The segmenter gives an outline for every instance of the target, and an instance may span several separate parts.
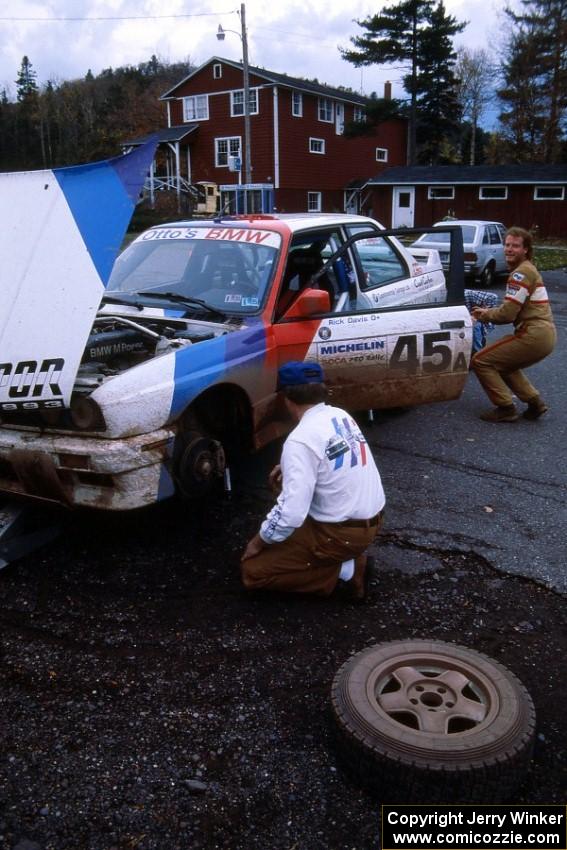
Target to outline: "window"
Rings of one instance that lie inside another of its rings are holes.
[[[328,98],[318,98],[318,116],[319,120],[325,122],[332,123],[334,119],[334,113],[333,102]]]
[[[380,237],[374,237],[356,242],[353,247],[363,272],[363,279],[360,287],[365,290],[383,286],[396,280],[408,278],[408,270],[389,241]]]
[[[564,200],[565,196],[565,186],[536,186],[534,190],[534,200]]]
[[[489,240],[489,244],[494,245],[500,245],[502,244],[499,230],[496,226],[491,224],[487,226],[488,236]]]
[[[325,140],[316,138],[309,138],[309,149],[310,153],[325,154]]]
[[[302,93],[294,91],[292,93],[292,115],[295,117],[302,117],[303,113],[303,106]]]
[[[307,192],[307,208],[309,212],[321,212],[322,196],[321,192]]]
[[[237,137],[227,137],[215,139],[215,167],[228,167],[228,160],[229,156],[241,157],[241,139],[238,135]]]
[[[388,150],[386,149],[380,148],[376,148],[376,161],[381,162],[387,162],[388,160]]]
[[[508,190],[506,186],[481,186],[479,192],[479,198],[483,200],[506,200],[508,196]]]
[[[244,116],[244,91],[241,90],[231,92],[231,117]],[[249,94],[249,115],[258,114],[258,89],[250,89]]]
[[[213,66],[213,78],[216,79],[220,79],[222,76],[222,65],[216,62]]]
[[[443,199],[451,200],[455,198],[455,188],[451,186],[429,186],[428,189],[428,199],[432,200]]]
[[[358,122],[365,122],[366,116],[364,108],[359,106],[355,106],[353,110],[353,121]]]
[[[208,103],[208,95],[197,95],[183,98],[183,120],[187,122],[199,120],[208,120],[209,116]]]
[[[339,247],[343,241],[339,230],[322,230],[318,228],[315,232],[303,231],[294,236],[289,251],[281,289],[276,308],[276,318],[281,319],[303,290],[312,286],[313,275],[317,274],[329,258]],[[340,282],[347,274],[344,258],[339,258],[325,270],[316,283],[316,287],[325,291],[329,294],[331,309],[344,290]],[[318,197],[320,193],[308,193]]]

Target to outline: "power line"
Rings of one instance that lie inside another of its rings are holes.
[[[20,17],[4,16],[0,17],[0,21],[7,22],[39,22],[46,23],[59,22],[108,21],[137,20],[174,19],[226,15],[236,12],[236,10],[232,9],[228,11],[203,13],[189,13],[169,14],[126,16],[89,16],[41,17]]]

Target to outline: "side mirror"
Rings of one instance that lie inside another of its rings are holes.
[[[284,319],[290,319],[307,318],[317,314],[330,312],[331,306],[329,293],[324,290],[309,288],[305,288],[298,296],[283,316]]]

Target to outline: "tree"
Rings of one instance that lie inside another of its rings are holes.
[[[417,113],[416,132],[419,161],[428,164],[454,162],[458,157],[458,143],[460,134],[457,83],[454,72],[456,56],[452,42],[452,35],[464,28],[464,24],[457,25],[454,17],[447,15],[443,2],[441,1],[431,10],[429,26],[425,28],[422,35],[419,59],[420,71],[415,81],[417,92]]]
[[[546,162],[555,162],[561,160],[567,107],[567,0],[520,0],[523,10],[519,14],[508,7],[505,12],[513,26],[502,68],[504,86],[497,93],[504,107],[501,117],[505,138],[521,144],[523,158]],[[521,110],[529,110],[527,115],[521,116]],[[527,86],[527,93],[520,90],[523,85]]]
[[[457,79],[457,98],[460,108],[461,120],[466,122],[470,131],[470,137],[468,155],[468,161],[470,165],[474,165],[477,159],[477,138],[480,121],[487,107],[494,98],[493,88],[496,70],[488,52],[483,49],[470,50],[466,48],[458,48],[457,53],[457,59],[455,69],[455,75]]]
[[[404,0],[396,5],[382,9],[380,13],[356,23],[367,32],[362,35],[352,37],[351,41],[356,49],[341,49],[342,57],[357,67],[374,64],[409,63],[410,69],[404,80],[404,86],[410,97],[409,124],[409,163],[415,164],[417,157],[417,113],[419,96],[425,97],[426,76],[428,71],[427,64],[436,51],[443,52],[441,45],[435,45],[436,37],[433,23],[434,9],[433,0]],[[455,18],[445,15],[443,6],[440,2],[437,7],[438,14],[437,23],[442,22],[442,30],[439,41],[443,42],[464,28],[465,24],[458,24]],[[431,78],[438,78],[441,70],[438,66]]]
[[[542,82],[538,74],[538,40],[533,32],[520,29],[511,37],[502,66],[504,85],[496,92],[504,108],[499,115],[502,136],[506,144],[507,159],[514,162],[544,161],[543,156],[542,142],[546,119],[546,94],[542,87]]]
[[[24,102],[30,98],[36,96],[38,92],[38,88],[36,80],[37,75],[28,57],[24,55],[22,61],[16,82],[17,92],[17,102]]]

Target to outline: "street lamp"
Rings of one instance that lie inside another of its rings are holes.
[[[241,38],[243,55],[244,109],[244,161],[245,183],[250,185],[251,181],[250,127],[250,103],[249,80],[248,49],[245,16],[245,4],[242,3],[240,9],[241,33],[233,30],[225,30],[220,23],[216,35],[218,41],[223,41],[225,37],[225,32],[231,32],[237,35]]]

